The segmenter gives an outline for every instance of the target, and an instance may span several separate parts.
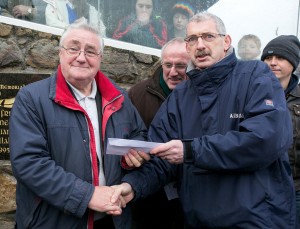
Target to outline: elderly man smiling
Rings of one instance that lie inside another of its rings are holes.
[[[60,63],[56,72],[51,77],[24,87],[19,91],[12,109],[10,119],[10,143],[12,168],[17,181],[17,201],[16,224],[17,228],[41,228],[45,229],[62,228],[115,228],[131,228],[130,224],[129,209],[125,208],[121,217],[122,210],[119,205],[124,206],[120,199],[114,204],[109,200],[114,190],[107,185],[118,184],[126,171],[130,167],[138,167],[150,157],[144,153],[129,152],[126,160],[120,156],[114,155],[109,155],[105,153],[107,138],[113,137],[145,140],[146,134],[146,128],[138,113],[130,101],[125,91],[118,87],[99,70],[103,51],[103,44],[101,36],[96,29],[83,22],[77,22],[69,26],[61,38],[59,55]],[[117,215],[112,218],[111,214]]]

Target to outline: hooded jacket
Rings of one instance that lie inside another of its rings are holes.
[[[150,141],[165,142],[175,139],[183,139],[184,147],[184,162],[179,165],[175,165],[156,157],[138,171],[127,175],[122,179],[133,187],[137,198],[148,195],[177,175],[179,183],[178,190],[184,213],[186,228],[266,228],[270,229],[279,228],[296,228],[295,200],[293,184],[287,151],[292,141],[292,130],[290,117],[287,108],[283,90],[279,82],[266,64],[260,61],[238,61],[233,52],[209,68],[202,70],[194,69],[188,72],[189,80],[177,86],[163,104],[150,126],[148,137]]]
[[[93,221],[88,221],[88,215],[92,213],[87,208],[95,187],[98,183],[98,165],[96,157],[96,149],[93,129],[90,118],[74,97],[65,80],[59,67],[58,72],[46,79],[31,84],[22,88],[18,93],[10,115],[10,154],[13,171],[17,181],[17,207],[16,218],[17,228],[41,228],[45,229],[62,228],[92,228]],[[98,110],[102,111],[102,135],[104,170],[107,186],[119,184],[126,170],[121,167],[121,156],[105,154],[107,138],[112,137],[130,139],[146,140],[146,128],[138,113],[123,90],[118,87],[99,71],[95,78],[102,100],[102,107]],[[122,215],[113,217],[116,228],[130,228],[129,208],[125,208]]]
[[[286,95],[286,99],[291,116],[293,127],[293,143],[290,148],[289,151],[289,158],[295,185],[295,190],[298,191],[300,190],[300,86],[298,83],[299,79],[298,78],[294,73],[293,75],[292,73],[290,82],[287,89],[285,91]]]

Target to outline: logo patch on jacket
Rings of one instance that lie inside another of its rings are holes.
[[[230,116],[231,119],[237,119],[244,118],[244,114],[242,113],[231,113]]]
[[[267,99],[266,98],[265,103],[267,106],[271,106],[274,107],[273,100]]]

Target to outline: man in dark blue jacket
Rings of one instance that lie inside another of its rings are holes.
[[[90,228],[131,228],[128,208],[121,210],[120,206],[121,202],[111,203],[111,196],[114,190],[108,186],[119,184],[123,175],[127,172],[128,167],[139,167],[150,156],[145,154],[128,153],[127,159],[117,155],[106,155],[107,138],[122,138],[142,140],[146,139],[146,128],[141,118],[131,102],[125,91],[118,87],[103,74],[99,70],[103,52],[103,42],[98,30],[83,22],[76,22],[68,27],[60,40],[60,49],[59,53],[60,61],[57,72],[48,78],[24,87],[19,91],[11,112],[9,125],[10,139],[10,155],[13,171],[17,181],[16,200],[17,204],[16,219],[16,228],[20,229],[27,228],[59,229]],[[117,215],[112,218],[109,214]]]
[[[192,60],[187,73],[190,79],[176,87],[161,107],[150,126],[148,136],[151,141],[166,143],[153,149],[150,153],[156,156],[137,171],[125,176],[121,185],[117,186],[114,198],[120,193],[129,200],[133,198],[142,198],[153,192],[176,176],[179,182],[178,191],[184,213],[186,228],[266,228],[270,229],[279,228],[296,228],[295,209],[295,198],[293,184],[287,151],[291,144],[292,136],[291,120],[287,108],[283,90],[279,82],[266,64],[260,61],[238,61],[232,47],[230,38],[221,19],[212,14],[205,12],[196,15],[188,22],[187,29],[186,46]]]

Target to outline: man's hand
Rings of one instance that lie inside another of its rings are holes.
[[[140,151],[136,151],[135,149],[131,149],[128,153],[124,155],[125,160],[128,166],[133,168],[135,167],[139,167],[146,161],[150,160],[150,155],[144,152]]]
[[[106,186],[96,186],[94,192],[90,201],[88,205],[88,208],[100,212],[105,212],[109,214],[116,215],[120,215],[122,212],[121,206],[124,201],[119,198],[115,199],[113,203],[112,204],[111,199],[115,191],[113,188]]]
[[[150,154],[160,157],[165,160],[168,160],[170,163],[175,164],[179,164],[183,163],[183,154],[184,148],[183,150],[183,145],[182,141],[178,140],[172,140],[157,147],[156,147],[150,151]]]
[[[13,7],[12,12],[14,17],[18,18],[19,17],[28,15],[28,9],[32,7],[30,6],[20,5],[16,5],[18,6]]]
[[[130,184],[126,183],[121,183],[123,184],[112,186],[110,187],[114,189],[114,192],[111,198],[111,202],[114,203],[118,203],[119,200],[121,200],[121,205],[123,208],[126,207],[126,204],[131,201],[134,197],[134,192]]]

